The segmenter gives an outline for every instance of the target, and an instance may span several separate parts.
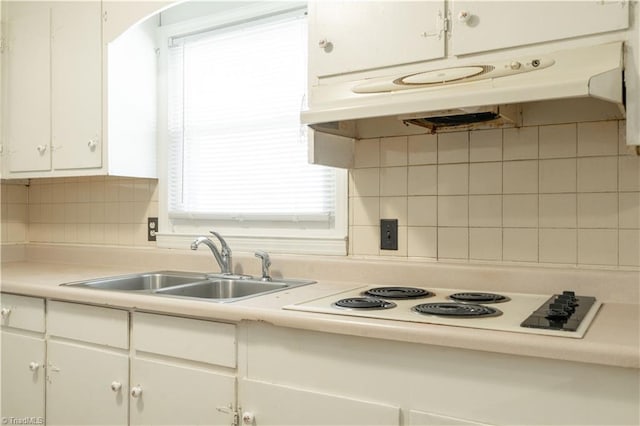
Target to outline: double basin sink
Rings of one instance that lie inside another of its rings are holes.
[[[140,293],[161,296],[184,298],[195,300],[206,300],[216,302],[232,302],[313,283],[314,281],[275,279],[271,281],[265,281],[249,276],[218,274],[204,274],[187,272],[167,271],[160,271],[97,279],[63,284],[65,286],[125,292]]]

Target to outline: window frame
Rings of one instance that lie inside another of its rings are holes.
[[[224,12],[158,27],[157,36],[158,56],[158,174],[159,178],[158,191],[159,232],[157,234],[157,246],[163,248],[178,248],[187,249],[195,236],[208,234],[211,229],[222,234],[235,251],[252,251],[258,249],[279,253],[333,255],[347,255],[348,214],[348,179],[346,170],[335,169],[336,189],[335,214],[333,227],[329,229],[307,229],[284,227],[282,221],[261,221],[262,226],[250,228],[229,222],[222,224],[220,220],[170,217],[168,210],[168,183],[169,171],[168,154],[170,143],[168,128],[168,49],[171,38],[213,29],[243,24],[254,20],[305,12],[307,8],[304,3],[278,2],[270,3],[251,3],[245,6],[234,8]]]

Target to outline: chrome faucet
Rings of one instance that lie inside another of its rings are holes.
[[[262,262],[261,267],[262,265],[262,275],[261,280],[264,281],[270,281],[272,280],[269,274],[269,268],[271,265],[270,257],[269,257],[268,253],[267,253],[263,251],[257,251],[254,253],[255,257],[256,257],[260,258]]]
[[[204,244],[208,246],[212,252],[220,268],[222,274],[232,274],[232,251],[221,235],[213,231],[209,232],[218,239],[221,246],[220,252],[209,237],[202,236],[195,239],[191,244],[191,250],[197,250],[200,244]]]

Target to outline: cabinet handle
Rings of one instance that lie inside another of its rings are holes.
[[[113,381],[110,386],[112,391],[115,392],[119,392],[121,389],[122,385],[121,383],[117,381]]]
[[[47,148],[47,146],[45,145],[38,145],[36,148],[38,152],[38,153],[43,154],[46,152]]]
[[[97,138],[93,138],[88,141],[88,148],[93,151],[97,147],[98,143]]]
[[[319,48],[323,49],[327,53],[331,51],[333,47],[333,45],[331,41],[329,41],[325,38],[326,39],[321,39],[318,44]]]
[[[253,425],[255,418],[254,414],[250,412],[244,412],[242,418],[244,424],[247,425]]]
[[[472,15],[468,11],[464,11],[464,10],[459,12],[457,17],[458,21],[462,23],[466,23],[470,20]]]
[[[37,371],[38,367],[39,369],[39,364],[36,362],[30,362],[29,367],[29,369],[33,372]]]
[[[141,397],[142,391],[143,391],[141,386],[136,386],[131,389],[131,396],[134,398],[138,398],[140,395]]]
[[[8,318],[12,311],[10,307],[8,308],[3,308],[0,310],[0,314],[3,319],[4,319]]]

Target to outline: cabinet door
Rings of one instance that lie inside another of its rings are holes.
[[[45,371],[43,367],[45,362],[45,346],[44,339],[1,331],[1,401],[0,410],[4,419],[9,417],[22,418],[45,418]]]
[[[47,398],[46,411],[47,425],[87,425],[96,424],[127,425],[128,379],[128,355],[91,347],[48,340],[47,346]]]
[[[489,426],[489,425],[482,423],[466,420],[445,416],[413,410],[409,410],[409,426]]]
[[[239,389],[239,404],[244,412],[251,412],[255,417],[255,425],[344,425],[383,425],[387,426],[400,424],[400,408],[366,401],[341,397],[250,380],[242,380]]]
[[[546,2],[534,1],[464,1],[452,0],[452,21],[451,42],[453,55],[460,55],[567,38],[623,29],[629,27],[629,2],[619,0],[589,1],[550,1]]]
[[[86,1],[84,2],[52,2],[51,21],[52,31],[51,54],[52,104],[52,131],[53,169],[62,169],[100,168],[102,164],[101,122],[102,86],[101,37],[101,2]]]
[[[309,56],[310,76],[318,77],[428,60],[443,57],[445,39],[442,26],[442,17],[444,13],[444,0],[432,1],[315,1],[309,3]]]
[[[8,164],[10,172],[46,171],[51,169],[50,130],[50,12],[47,3],[14,1],[5,3],[8,23],[7,60],[7,86],[6,131],[8,147]]]
[[[130,393],[130,425],[162,424],[167,425],[231,425],[232,418],[229,412],[235,405],[235,377],[215,373],[204,369],[136,358],[131,361],[131,391],[136,387],[140,394]]]

